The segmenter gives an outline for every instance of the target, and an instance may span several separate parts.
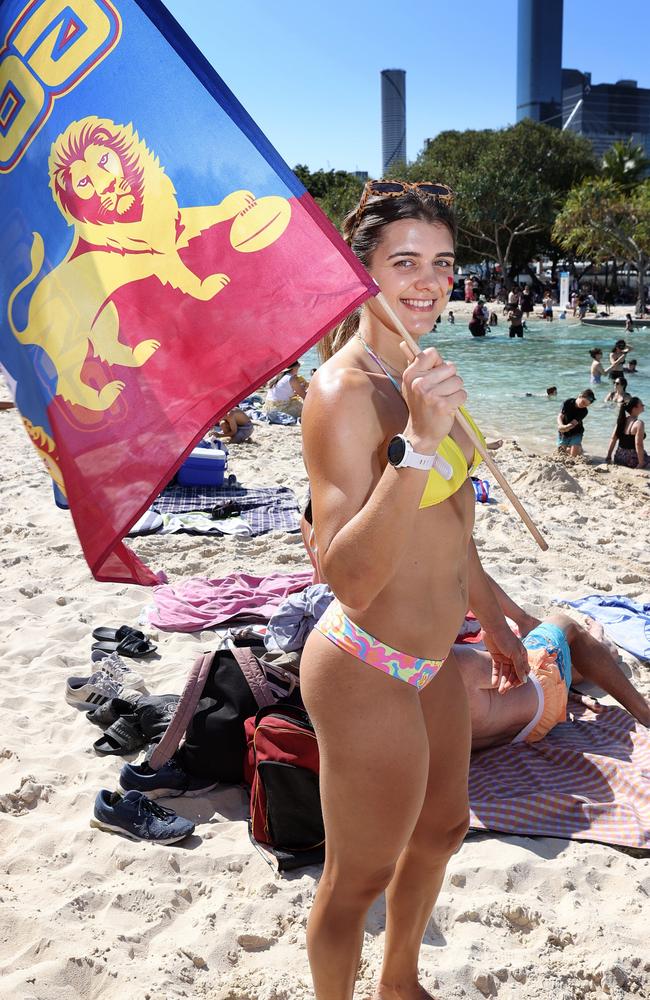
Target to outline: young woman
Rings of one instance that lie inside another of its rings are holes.
[[[604,397],[604,402],[613,402],[619,405],[628,401],[632,397],[627,391],[628,381],[623,375],[621,375],[616,378],[613,389]]]
[[[630,349],[627,345],[625,340],[622,339],[617,341],[609,355],[610,364],[606,371],[610,379],[614,382],[623,372],[627,354]]]
[[[508,628],[472,542],[475,499],[468,477],[478,459],[455,417],[467,397],[459,374],[431,347],[414,359],[379,302],[373,297],[324,341],[324,363],[312,381],[303,414],[304,458],[309,474],[318,565],[337,597],[307,641],[301,662],[301,692],[317,733],[321,761],[320,784],[326,835],[326,862],[306,932],[316,1000],[351,1000],[361,952],[365,916],[373,900],[386,889],[385,953],[376,1000],[422,1000],[428,995],[418,984],[418,958],[421,940],[441,885],[448,859],[462,843],[468,824],[469,711],[462,682],[450,649],[469,604],[487,632],[504,689],[521,683],[529,670],[524,649]],[[344,237],[380,286],[387,301],[416,340],[429,332],[446,306],[453,275],[455,225],[449,188],[438,184],[368,181],[358,208],[345,220]]]
[[[606,460],[610,462],[613,454],[614,463],[632,468],[650,469],[650,456],[644,451],[644,440],[645,436],[644,423],[641,417],[645,407],[640,397],[632,397],[621,405],[617,420],[608,449]]]
[[[298,374],[300,367],[300,362],[295,362],[270,381],[264,408],[267,413],[276,410],[288,413],[292,416],[299,418],[302,412],[303,401],[306,395],[306,382]]]

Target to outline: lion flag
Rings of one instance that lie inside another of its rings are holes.
[[[159,0],[0,0],[0,362],[28,433],[71,511],[87,562],[97,580],[154,583],[156,578],[121,541],[204,433],[220,415],[316,342],[326,331],[377,288],[282,159]]]

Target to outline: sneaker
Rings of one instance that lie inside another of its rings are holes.
[[[111,699],[119,697],[128,699],[134,696],[138,697],[147,690],[144,680],[141,676],[124,665],[117,663],[111,663],[105,668],[105,661],[90,677],[69,677],[66,682],[65,700],[72,706],[85,711],[100,708]]]
[[[94,809],[94,817],[90,822],[91,826],[103,830],[120,833],[131,839],[159,843],[165,845],[175,843],[194,833],[195,826],[193,822],[177,815],[174,811],[164,808],[157,803],[153,802],[140,792],[132,790],[123,794],[102,789],[97,794]]]
[[[152,770],[146,762],[140,765],[126,764],[121,769],[119,780],[121,787],[126,790],[136,790],[144,793],[152,799],[163,797],[174,797],[184,795],[191,797],[196,797],[212,790],[219,784],[210,779],[191,776],[180,767],[173,756],[165,765],[156,771]]]
[[[115,651],[104,657],[101,661],[92,661],[99,663],[94,673],[103,674],[115,681],[120,683],[126,687],[138,689],[143,693],[147,693],[146,684],[143,677],[126,664]]]
[[[92,710],[100,707],[113,698],[118,697],[122,688],[122,684],[101,673],[97,672],[89,677],[69,677],[66,682],[65,699],[67,703],[76,708],[84,710]]]

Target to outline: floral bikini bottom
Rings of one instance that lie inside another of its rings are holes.
[[[418,658],[398,651],[375,638],[354,622],[344,613],[338,601],[334,599],[315,627],[321,634],[341,649],[365,663],[397,679],[406,682],[420,691],[435,677],[445,660]]]

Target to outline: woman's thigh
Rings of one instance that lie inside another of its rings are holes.
[[[355,883],[374,875],[387,875],[412,834],[424,801],[429,765],[429,745],[419,694],[413,686],[389,676],[342,651],[315,630],[310,636],[301,659],[301,693],[317,735],[321,761],[320,783],[326,838],[327,868]]]
[[[437,853],[444,854],[458,846],[466,830],[469,806],[468,791],[468,779],[471,739],[470,711],[465,689],[454,655],[451,651],[441,670],[420,694],[429,748],[428,778],[425,798],[413,837],[414,844],[430,851],[433,862]]]

